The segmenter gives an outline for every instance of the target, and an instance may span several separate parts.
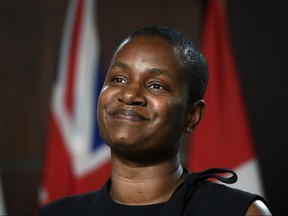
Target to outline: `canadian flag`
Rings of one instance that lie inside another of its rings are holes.
[[[237,173],[239,178],[236,184],[231,186],[251,192],[259,194],[263,196],[263,191],[260,178],[256,155],[253,145],[253,141],[242,94],[230,44],[227,19],[221,0],[209,0],[207,7],[206,16],[202,41],[202,51],[208,62],[209,68],[209,80],[206,94],[204,99],[207,107],[202,121],[191,136],[188,157],[188,168],[192,171],[199,171],[213,167],[223,167],[232,169]]]
[[[53,90],[49,133],[43,175],[43,180],[40,195],[40,206],[64,196],[82,193],[96,189],[103,185],[110,175],[110,150],[102,141],[99,135],[96,117],[97,99],[102,86],[100,66],[100,51],[94,13],[96,1],[90,0],[69,0],[68,11],[64,28],[56,81]]]

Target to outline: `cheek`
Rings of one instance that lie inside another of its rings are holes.
[[[111,91],[111,87],[110,89],[109,86],[105,86],[101,91],[98,99],[98,107],[102,112],[101,108],[106,107],[111,101],[115,96],[114,97],[115,93],[116,92]]]
[[[102,95],[102,94],[101,92],[98,99],[97,112],[97,122],[99,127],[103,126],[102,125],[104,116],[103,111]]]
[[[102,116],[104,104],[105,102],[105,93],[103,92],[102,91],[99,95],[98,100],[98,104],[97,108],[98,118]]]
[[[111,98],[113,98],[113,96],[109,90],[109,88],[108,87],[104,87],[100,93],[99,95],[98,102],[97,113],[98,117],[98,121],[99,125],[102,121],[102,124],[105,117],[105,111],[107,107],[111,102]]]
[[[106,88],[103,88],[99,95],[98,99],[97,116],[98,128],[102,139],[106,141],[108,137],[108,125],[106,111],[108,106],[109,106],[111,98],[111,94],[108,87],[104,87]]]
[[[170,98],[168,99],[159,101],[155,101],[153,109],[159,115],[157,116],[161,116],[162,121],[170,121],[176,117],[176,119],[180,119],[184,118],[186,110],[185,108],[186,106],[184,101],[178,98]]]

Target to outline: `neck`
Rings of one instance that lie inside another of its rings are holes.
[[[169,160],[159,163],[151,165],[147,165],[123,162],[116,157],[112,157],[112,169],[110,195],[114,201],[122,204],[135,205],[143,205],[154,204],[168,201],[175,189],[183,182],[185,177],[183,171],[180,161],[179,154],[173,158]]]

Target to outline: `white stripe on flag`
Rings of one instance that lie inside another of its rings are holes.
[[[65,21],[63,38],[61,39],[62,43],[60,51],[60,58],[57,77],[53,92],[52,105],[52,109],[55,116],[55,120],[56,120],[64,140],[63,140],[65,144],[69,143],[69,140],[71,128],[71,124],[72,120],[70,119],[68,114],[65,109],[65,91],[67,83],[67,78],[69,59],[70,47],[72,35],[74,19],[75,19],[75,12],[77,4],[77,1],[73,0],[75,1],[71,1],[68,5],[68,11],[67,16]],[[67,145],[68,149],[70,150],[69,145]]]
[[[216,180],[214,181],[217,183],[226,185],[232,188],[238,189],[250,192],[251,193],[257,194],[263,197],[265,197],[265,195],[263,189],[262,182],[259,176],[260,176],[259,168],[257,159],[251,159],[234,168],[233,171],[237,174],[238,178],[237,182],[233,184],[226,184],[220,181]],[[224,175],[229,178],[229,173],[228,175]]]
[[[99,48],[98,35],[96,28],[94,14],[94,0],[86,0],[84,2],[82,22],[79,40],[79,50],[75,75],[74,108],[74,118],[71,119],[65,108],[65,93],[67,78],[68,58],[70,49],[68,48],[71,41],[72,30],[76,6],[75,2],[70,6],[68,15],[67,26],[65,29],[64,37],[63,41],[65,42],[61,50],[60,63],[61,64],[59,69],[61,76],[60,82],[56,84],[53,104],[57,122],[63,135],[64,141],[71,155],[74,174],[79,177],[83,176],[89,172],[96,169],[106,163],[110,160],[110,148],[104,144],[95,151],[91,151],[91,147],[93,135],[93,130],[96,112],[96,107],[94,107],[94,102],[96,97],[95,86],[97,84],[96,79],[99,62]]]
[[[261,180],[259,177],[260,176],[258,163],[256,159],[252,159],[248,161],[247,161],[234,169],[238,176],[238,180],[235,184],[231,185],[232,187],[237,188],[248,191],[252,193],[255,193],[260,195],[264,197],[264,194],[262,185]]]
[[[94,0],[87,0],[84,5],[83,22],[80,38],[79,57],[77,72],[75,94],[75,126],[73,136],[74,136],[72,146],[76,148],[73,149],[74,167],[75,174],[80,176],[92,170],[96,169],[104,163],[110,158],[110,149],[104,144],[94,152],[91,152],[91,145],[93,137],[93,128],[96,117],[96,107],[94,107],[96,96],[95,88],[98,88],[96,80],[100,78],[97,70],[99,65],[99,46],[98,33],[96,29],[94,13]]]
[[[236,174],[237,174],[238,178],[237,182],[233,184],[226,184],[220,181],[216,180],[214,181],[217,183],[226,185],[230,187],[250,192],[251,193],[257,194],[263,197],[265,197],[262,182],[259,176],[260,176],[259,168],[257,159],[252,159],[245,162],[239,166],[233,169]],[[228,174],[224,176],[228,177],[230,175]]]

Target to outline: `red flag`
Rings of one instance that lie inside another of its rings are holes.
[[[253,146],[253,142],[239,82],[230,44],[228,28],[226,15],[221,1],[217,0],[210,0],[208,2],[202,42],[202,51],[208,62],[210,74],[207,91],[204,99],[206,103],[206,111],[201,123],[192,135],[188,161],[188,168],[194,171],[198,171],[213,167],[224,167],[233,169],[237,172],[239,179],[235,187],[257,193],[263,195],[259,177],[259,172]]]
[[[64,28],[57,77],[53,90],[49,134],[44,168],[43,183],[40,194],[40,206],[64,196],[82,193],[96,189],[103,185],[110,175],[110,150],[102,141],[99,135],[96,117],[97,98],[101,88],[101,84],[99,66],[99,45],[94,16],[94,5],[95,1],[91,0],[69,0],[68,11]]]

